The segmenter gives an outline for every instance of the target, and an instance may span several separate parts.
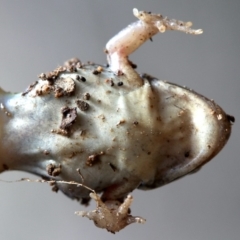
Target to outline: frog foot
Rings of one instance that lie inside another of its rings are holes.
[[[123,203],[118,202],[120,201],[114,200],[109,200],[105,202],[103,202],[99,196],[94,192],[90,193],[91,198],[96,201],[97,207],[97,209],[92,211],[82,211],[76,212],[74,213],[80,216],[89,218],[89,219],[94,221],[95,225],[100,228],[104,228],[108,231],[114,233],[119,231],[128,225],[132,223],[145,223],[146,220],[140,217],[135,217],[129,214],[129,208],[133,200],[133,197],[129,195],[126,198]]]
[[[138,18],[141,21],[148,25],[155,27],[158,31],[162,33],[166,31],[167,30],[175,30],[180,31],[191,34],[196,35],[204,33],[202,29],[191,29],[190,27],[192,26],[192,22],[184,22],[180,20],[172,19],[170,19],[166,17],[164,17],[160,14],[154,14],[149,12],[143,11],[139,11],[135,8],[134,7],[133,12],[134,16]],[[149,36],[148,39],[150,38]]]
[[[174,19],[170,19],[159,14],[156,14],[143,11],[139,11],[134,7],[133,12],[134,16],[138,18],[139,20],[131,24],[121,31],[111,39],[109,41],[106,45],[107,60],[111,70],[117,75],[126,75],[129,80],[131,85],[137,87],[143,85],[143,80],[139,75],[133,68],[133,64],[128,60],[128,56],[136,50],[145,42],[149,39],[151,40],[153,36],[159,32],[163,33],[167,30],[176,30],[195,35],[201,34],[203,32],[202,29],[191,29],[192,23],[190,22],[185,22],[178,20]]]

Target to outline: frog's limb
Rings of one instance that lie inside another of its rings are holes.
[[[114,200],[103,202],[99,196],[94,192],[90,193],[90,197],[95,201],[97,205],[97,209],[92,211],[83,211],[75,212],[75,214],[85,217],[89,218],[89,219],[94,221],[95,225],[100,228],[104,228],[108,230],[110,232],[114,233],[119,231],[128,225],[132,223],[145,223],[146,220],[140,217],[135,217],[129,214],[129,208],[133,200],[133,197],[129,195],[127,197],[122,204],[118,201]]]
[[[204,31],[200,29],[197,30],[189,28],[192,26],[192,22],[184,22],[177,20],[173,19],[169,19],[159,14],[155,14],[142,11],[138,11],[137,9],[133,9],[133,13],[139,20],[131,24],[116,35],[106,44],[106,48],[107,58],[111,70],[117,74],[125,74],[130,81],[131,81],[131,85],[137,86],[141,86],[143,82],[139,75],[133,68],[131,63],[128,59],[128,56],[142,45],[146,41],[152,37],[159,32],[163,33],[167,30],[176,30],[195,35],[200,34]]]
[[[133,9],[133,13],[135,17],[147,24],[155,28],[156,28],[155,33],[155,35],[158,31],[160,32],[164,32],[167,30],[176,30],[191,34],[192,34],[196,35],[204,33],[202,29],[197,29],[197,30],[189,28],[192,26],[192,22],[185,22],[178,20],[174,19],[170,19],[159,14],[154,14],[143,11],[138,11],[137,9]],[[149,39],[150,37],[146,38]],[[152,37],[154,35],[153,33]]]
[[[124,179],[118,183],[113,184],[106,188],[105,188],[101,198],[103,201],[115,199],[119,199],[123,200],[127,195],[126,193],[130,193],[131,192],[138,187],[141,183],[141,179],[138,177],[132,176],[130,176],[126,179]],[[131,181],[131,184],[128,184],[129,180]]]

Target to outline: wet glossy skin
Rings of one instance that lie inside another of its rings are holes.
[[[38,95],[38,85],[26,95],[19,94],[11,97],[6,96],[2,103],[12,116],[2,113],[5,120],[3,133],[4,139],[1,149],[2,156],[7,156],[7,159],[2,158],[2,166],[6,165],[9,169],[20,169],[35,173],[46,178],[63,179],[69,181],[80,181],[80,177],[76,169],[80,169],[86,185],[97,191],[104,191],[106,199],[118,199],[124,197],[126,193],[138,187],[143,188],[154,188],[172,181],[194,170],[212,158],[222,147],[230,135],[230,122],[226,114],[214,103],[188,90],[172,84],[154,79],[144,79],[144,85],[138,89],[129,91],[126,85],[118,86],[119,80],[115,79],[113,87],[104,80],[115,76],[106,69],[96,76],[92,72],[97,66],[83,66],[78,72],[61,74],[62,79],[70,75],[75,83],[74,89],[70,96],[64,96],[56,98],[53,92]],[[69,128],[61,129],[63,115],[62,110],[66,106],[70,109],[76,109],[77,117]],[[61,185],[59,187],[70,196],[76,198],[88,197],[88,191],[83,188],[77,188]],[[61,165],[60,175],[52,176],[47,170],[49,163],[57,167]],[[80,99],[90,107],[83,111],[78,106],[76,101]],[[75,80],[78,75],[85,76],[86,82]],[[87,92],[90,96],[89,101],[83,98]],[[40,80],[38,84],[42,83],[51,86],[47,81]],[[124,81],[124,76],[119,78]]]

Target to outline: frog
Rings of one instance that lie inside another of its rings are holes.
[[[223,109],[213,101],[192,90],[174,83],[162,80],[145,73],[141,74],[136,71],[136,65],[129,60],[129,55],[158,33],[163,33],[168,30],[176,30],[192,35],[198,35],[203,33],[202,29],[192,29],[192,23],[169,18],[152,12],[140,11],[134,8],[132,13],[138,20],[125,28],[107,42],[105,49],[107,64],[103,65],[92,62],[83,63],[77,58],[72,58],[52,71],[40,74],[38,80],[33,83],[22,93],[14,93],[7,92],[0,88],[0,136],[1,140],[0,153],[0,172],[15,170],[26,171],[42,177],[38,182],[49,182],[54,192],[59,190],[72,199],[76,200],[86,206],[92,198],[96,203],[96,209],[91,211],[77,211],[76,214],[93,220],[96,226],[107,230],[112,233],[118,232],[132,223],[145,223],[145,218],[130,215],[130,207],[134,198],[129,194],[136,189],[145,190],[155,189],[177,180],[189,174],[195,173],[204,165],[217,155],[226,144],[230,136],[234,117],[225,113]]]

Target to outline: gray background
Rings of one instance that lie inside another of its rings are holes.
[[[132,14],[133,7],[143,10],[153,11],[174,18],[193,21],[194,27],[204,29],[204,34],[196,37],[177,32],[168,32],[154,37],[153,42],[148,42],[130,58],[137,64],[139,72],[147,72],[160,78],[185,85],[214,100],[230,114],[235,115],[236,121],[233,127],[232,135],[226,147],[208,164],[199,172],[159,189],[146,192],[137,190],[133,192],[134,200],[131,213],[147,218],[146,225],[132,225],[115,235],[97,228],[88,219],[77,217],[73,212],[84,208],[76,202],[70,200],[61,194],[52,193],[47,184],[27,183],[0,183],[0,239],[6,240],[21,239],[27,240],[44,239],[146,239],[182,239],[186,240],[219,239],[240,240],[240,136],[239,132],[240,110],[240,13],[240,0],[180,0],[176,1],[170,0],[154,1],[120,0],[122,1],[104,0],[32,1],[0,0],[0,86],[6,90],[22,91],[31,83],[36,80],[39,73],[51,70],[69,58],[77,56],[83,61],[91,60],[105,64],[105,56],[102,50],[109,39],[125,26],[135,20]],[[36,177],[23,172],[10,172],[1,174],[0,179],[18,179],[22,177]],[[89,209],[94,207],[93,202]]]

